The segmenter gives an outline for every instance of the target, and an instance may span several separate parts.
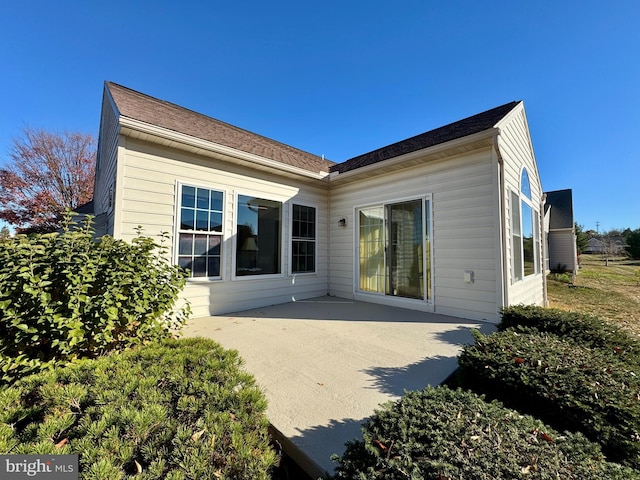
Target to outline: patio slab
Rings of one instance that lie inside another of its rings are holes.
[[[237,349],[245,361],[246,369],[253,374],[265,392],[269,403],[267,415],[286,452],[314,478],[334,470],[331,454],[343,454],[345,441],[361,438],[360,425],[382,403],[399,398],[405,390],[416,390],[439,384],[455,371],[461,346],[472,342],[471,329],[479,329],[485,333],[493,332],[494,326],[486,323],[327,296],[219,316],[205,317],[189,320],[183,329],[184,337],[200,336],[214,339],[226,348]]]

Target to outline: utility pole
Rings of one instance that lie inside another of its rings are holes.
[[[598,221],[594,222],[596,223],[596,231],[598,235],[599,233],[599,228],[600,222]]]

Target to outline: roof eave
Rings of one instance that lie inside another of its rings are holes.
[[[377,170],[388,169],[401,164],[418,158],[424,156],[436,155],[440,153],[491,138],[493,139],[500,134],[500,129],[492,126],[492,128],[436,145],[418,150],[369,165],[353,169],[343,173],[337,172],[330,172],[329,179],[330,183],[345,181],[354,177],[373,173]]]
[[[121,129],[120,133],[127,136],[134,132],[138,132],[150,136],[150,140],[162,144],[162,140],[173,142],[170,146],[190,150],[189,147],[205,152],[223,155],[227,158],[240,160],[238,163],[246,162],[285,173],[320,180],[326,178],[330,173],[321,171],[315,172],[283,163],[216,143],[171,130],[128,117],[120,115],[119,122]]]

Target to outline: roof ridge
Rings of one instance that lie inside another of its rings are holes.
[[[444,143],[493,128],[523,100],[510,102],[427,131],[354,157],[331,167],[330,171],[341,173],[386,160],[401,155]]]
[[[266,136],[240,127],[197,111],[166,100],[158,98],[111,81],[104,81],[107,86],[113,86],[125,90],[130,94],[145,98],[149,101],[157,102],[170,108],[176,108],[180,110],[185,111],[198,116],[207,121],[213,121],[223,126],[245,134],[260,138],[270,143],[274,143],[286,148],[294,152],[300,152],[306,155],[309,155],[329,164],[330,167],[336,163],[321,156],[301,149]]]

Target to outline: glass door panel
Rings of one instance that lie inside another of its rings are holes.
[[[387,206],[387,215],[389,228],[388,235],[387,263],[389,272],[386,293],[393,296],[420,299],[424,299],[424,246],[423,223],[423,200],[414,200],[406,202],[394,204]]]
[[[359,210],[359,290],[368,292],[384,293],[385,289],[385,243],[384,210],[383,206],[376,206]]]

